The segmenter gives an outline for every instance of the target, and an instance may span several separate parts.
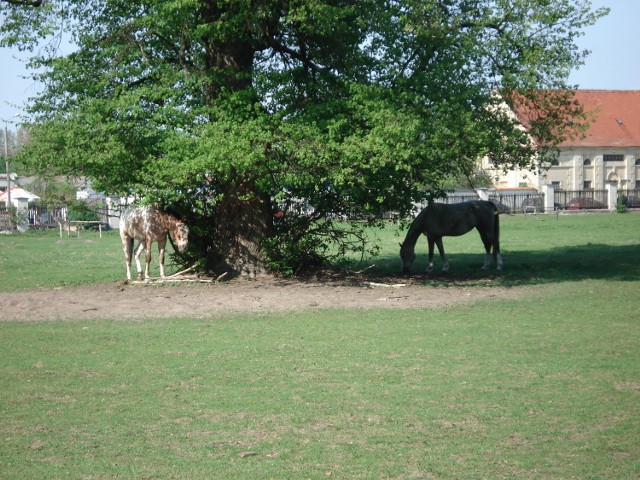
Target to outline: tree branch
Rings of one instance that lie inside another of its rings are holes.
[[[38,7],[42,6],[43,2],[43,0],[0,0],[8,4],[23,6]]]
[[[270,28],[266,28],[265,35],[267,41],[270,47],[275,51],[284,54],[286,54],[302,63],[306,67],[310,69],[314,74],[324,69],[312,61],[308,57],[304,52],[299,52],[288,47],[275,38],[275,36],[271,33]]]

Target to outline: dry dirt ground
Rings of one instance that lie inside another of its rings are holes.
[[[273,313],[306,309],[347,308],[390,308],[395,309],[418,308],[438,308],[471,303],[484,298],[519,298],[532,288],[513,288],[467,286],[460,284],[438,286],[398,279],[379,281],[353,279],[345,280],[308,280],[304,281],[267,278],[253,281],[243,280],[215,283],[168,283],[128,284],[117,282],[91,286],[62,288],[10,293],[0,293],[1,319],[28,321],[103,319],[141,320],[153,318],[182,317],[208,318],[231,314],[254,314]]]

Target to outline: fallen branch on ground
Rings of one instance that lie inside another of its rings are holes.
[[[356,274],[361,274],[370,269],[374,268],[377,265],[373,264],[359,271],[358,271],[352,272]]]
[[[165,277],[152,277],[145,280],[139,280],[127,281],[124,283],[139,284],[147,284],[152,283],[156,284],[171,283],[217,283],[227,276],[229,272],[225,272],[214,279],[210,278],[201,278],[196,275],[185,276],[184,274],[191,271],[196,267],[194,265],[184,270]]]
[[[173,274],[166,278],[168,278],[176,277],[186,273],[193,270],[194,269],[196,265],[195,264],[190,267],[184,270]]]
[[[369,287],[378,287],[393,288],[397,288],[404,287],[407,285],[405,284],[388,284],[372,282],[366,281],[368,282],[362,282],[361,285]]]
[[[135,280],[128,283],[135,284],[147,284],[152,283],[156,284],[167,283],[214,283],[217,281],[213,279],[191,278],[174,278],[172,276],[163,278],[161,277],[156,277],[150,278],[146,280]]]

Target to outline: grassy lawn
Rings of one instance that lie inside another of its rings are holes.
[[[474,234],[445,241],[452,267],[448,275],[424,280],[425,296],[433,288],[448,288],[459,279],[486,287],[536,285],[522,300],[485,300],[474,305],[435,310],[358,310],[308,311],[276,315],[231,316],[205,320],[185,318],[139,322],[75,321],[40,323],[0,322],[0,478],[273,479],[337,478],[352,479],[495,479],[640,478],[640,299],[640,214],[502,218],[502,240],[506,271],[499,275],[477,273],[482,260],[480,239]],[[124,270],[117,236],[68,238],[31,234],[0,238],[0,291],[104,282],[123,278]],[[388,229],[379,234],[384,245],[381,257],[371,260],[381,272],[398,270],[397,237]],[[18,278],[10,285],[4,279],[9,271]]]
[[[628,280],[640,279],[640,262],[637,257],[640,244],[640,213],[579,215],[501,216],[501,246],[505,263],[505,272],[491,278],[491,284],[506,286],[529,284],[544,284],[594,278]],[[22,235],[0,235],[0,292],[94,284],[125,279],[124,257],[117,231],[104,232],[100,239],[97,232],[83,232],[81,236],[59,237],[56,230],[47,232],[32,232]],[[461,280],[486,284],[487,273],[479,270],[483,262],[484,249],[476,231],[460,237],[444,237],[444,243],[451,265],[449,275],[431,275],[432,282],[447,282]],[[396,226],[392,225],[385,229],[370,232],[370,237],[381,246],[379,257],[350,261],[347,266],[357,271],[374,264],[375,268],[368,270],[373,274],[398,274],[400,266],[398,243],[403,240],[405,231],[398,232]],[[427,267],[427,241],[421,237],[416,246],[417,259],[413,269],[418,273]],[[157,264],[158,255],[154,244],[151,276],[159,275]],[[180,269],[167,256],[167,276]],[[435,270],[440,269],[440,260],[436,257]]]
[[[87,284],[96,284],[126,278],[124,256],[118,232],[114,230],[102,232],[102,239],[95,231],[83,231],[79,237],[74,235],[60,237],[56,229],[47,231],[30,231],[25,234],[0,235],[0,292],[76,286]],[[152,275],[159,276],[157,247],[154,242],[152,256]],[[178,270],[172,263],[168,254],[165,262],[168,276]],[[131,264],[135,277],[135,259]],[[169,242],[166,250],[172,251]],[[144,254],[142,260],[144,268]]]
[[[329,471],[336,478],[637,478],[640,474],[640,395],[639,302],[616,283],[597,280],[563,286],[518,302],[483,302],[472,308],[454,308],[444,311],[334,311],[202,321],[190,319],[143,322],[114,322],[0,323],[2,343],[1,381],[0,478],[324,478]]]
[[[632,280],[640,278],[640,261],[638,257],[640,246],[640,212],[623,214],[554,215],[500,216],[501,248],[505,263],[504,272],[492,279],[492,283],[506,286],[528,284],[535,285],[594,278]],[[450,263],[450,272],[446,275],[435,275],[435,280],[477,280],[483,282],[487,277],[486,273],[479,270],[483,262],[484,248],[477,232],[473,231],[461,237],[444,237],[443,241]],[[372,237],[378,236],[382,247],[380,257],[369,260],[378,266],[380,271],[398,272],[400,267],[398,243],[404,239],[404,231],[399,235],[391,229],[372,232]],[[421,236],[416,246],[417,259],[413,267],[416,272],[425,271],[427,264],[427,241]],[[440,270],[441,263],[436,249],[434,270]]]

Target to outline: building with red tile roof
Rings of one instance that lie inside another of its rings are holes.
[[[575,97],[591,115],[590,124],[584,135],[559,144],[560,154],[557,162],[541,172],[522,170],[511,171],[504,174],[498,171],[493,171],[487,160],[483,160],[483,168],[491,173],[496,187],[508,188],[519,187],[541,187],[550,183],[563,190],[604,189],[606,184],[616,184],[619,189],[640,189],[640,90],[623,91],[617,90],[576,90]],[[514,112],[516,116],[526,122],[521,112]]]

